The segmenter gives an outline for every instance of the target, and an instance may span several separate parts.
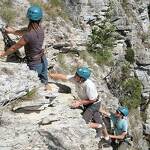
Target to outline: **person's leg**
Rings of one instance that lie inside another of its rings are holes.
[[[40,74],[39,75],[41,82],[45,84],[46,86],[48,83],[48,72],[47,67],[48,69],[48,64],[47,60],[45,56],[43,56],[42,61],[42,70]]]
[[[41,75],[42,69],[42,64],[41,63],[39,64],[34,64],[28,65],[30,70],[33,70],[37,72],[39,77],[40,73]]]
[[[48,74],[47,69],[48,63],[46,57],[44,56],[43,55],[42,62],[38,64],[28,64],[28,65],[30,69],[30,70],[34,70],[37,71],[39,79],[42,80],[40,81],[46,85],[47,83],[48,85],[48,76],[47,72]]]
[[[94,111],[93,110],[88,108],[88,109],[85,110],[83,114],[83,117],[87,124],[89,124],[89,127],[95,129],[96,129],[96,131],[99,138],[101,134],[101,130],[96,127],[100,124],[97,123],[94,123],[92,122],[94,118]]]
[[[37,72],[38,74],[38,76],[42,83],[42,81],[40,75],[42,71],[42,64],[41,63],[39,64],[34,64],[28,65],[30,70],[33,70]]]
[[[93,117],[93,113],[94,114],[92,110],[90,109],[86,109],[83,114],[83,118],[87,124],[92,121]]]
[[[99,111],[101,106],[101,102],[99,101],[100,102],[96,102],[96,103],[91,105],[90,107],[94,110],[93,119],[95,122],[96,123],[102,126],[101,128],[97,129],[100,135],[101,131],[101,129],[103,133],[105,138],[108,140],[109,138],[108,134],[104,121],[103,121],[101,113]]]
[[[100,124],[101,124],[102,127],[99,129],[97,130],[101,130],[98,132],[101,133],[100,131],[102,130],[103,133],[105,138],[108,140],[109,138],[109,136],[104,122],[102,118],[102,114],[101,116],[100,111],[99,113],[98,111],[94,113],[93,120],[94,118],[95,123]]]

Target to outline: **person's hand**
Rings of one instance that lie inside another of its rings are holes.
[[[49,72],[49,77],[53,79],[55,79],[56,74],[50,73]]]
[[[102,128],[102,125],[97,123],[90,122],[88,125],[90,128],[94,128],[94,129],[98,128]]]
[[[81,104],[81,103],[78,99],[78,101],[73,102],[71,105],[72,108],[78,108]]]
[[[66,75],[59,73],[49,73],[49,77],[55,80],[62,80],[66,81],[67,79]]]
[[[5,51],[0,51],[0,57],[4,57],[5,55]]]
[[[15,29],[11,27],[6,27],[5,30],[7,33],[12,33],[12,35],[15,31]]]

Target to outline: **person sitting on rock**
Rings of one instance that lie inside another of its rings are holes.
[[[92,80],[89,79],[91,72],[87,67],[80,67],[78,68],[77,69],[75,75],[66,75],[58,73],[49,73],[49,76],[54,79],[59,80],[57,79],[65,80],[63,81],[68,80],[74,83],[76,88],[77,93],[80,99],[81,100],[75,100],[71,105],[72,108],[77,108],[81,106],[84,106],[83,117],[87,124],[89,124],[89,127],[94,128],[98,129],[96,130],[100,130],[102,129],[105,138],[108,139],[110,138],[105,136],[106,135],[108,135],[106,128],[99,111],[101,103],[101,101],[100,101],[96,87]],[[93,120],[96,123],[92,123]]]
[[[118,108],[115,113],[109,113],[103,110],[100,110],[100,112],[104,114],[109,117],[110,117],[111,121],[112,120],[114,128],[114,135],[109,134],[109,136],[111,139],[111,144],[113,148],[113,150],[127,150],[129,146],[129,143],[127,139],[128,127],[128,122],[127,117],[129,113],[128,109],[129,108],[125,107],[122,106]]]
[[[42,9],[38,6],[31,6],[27,11],[27,18],[29,19],[29,23],[27,28],[23,30],[17,30],[13,28],[9,27],[5,28],[6,32],[12,34],[21,36],[20,40],[5,51],[0,51],[0,57],[3,57],[15,52],[16,51],[22,47],[24,46],[25,47],[25,51],[27,63],[29,69],[34,70],[38,73],[38,76],[42,83],[44,83],[46,89],[48,86],[48,80],[47,67],[48,65],[46,57],[42,48],[43,43],[44,39],[44,31],[42,27],[41,26],[41,22],[43,15]]]

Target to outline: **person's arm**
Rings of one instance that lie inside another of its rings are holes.
[[[11,27],[6,27],[5,30],[8,34],[14,34],[15,35],[22,36],[27,32],[27,28],[23,28],[19,30],[16,29]]]
[[[76,108],[82,105],[86,105],[91,104],[95,102],[95,100],[83,99],[85,100],[81,99],[83,100],[78,100],[73,102],[71,106],[71,107]]]
[[[94,103],[97,99],[98,95],[96,87],[93,82],[89,81],[89,84],[87,85],[85,91],[86,89],[86,94],[87,98],[85,99],[81,99],[77,101],[73,102],[72,106],[75,108],[79,107],[81,105],[85,105],[86,107],[86,105]]]
[[[23,36],[17,43],[13,45],[5,51],[1,51],[0,53],[0,57],[3,57],[15,52],[17,50],[23,46],[27,43],[24,39]]]
[[[102,108],[100,108],[100,112],[108,117],[112,116],[111,115],[111,113],[107,111]]]
[[[109,135],[110,138],[123,140],[127,134],[127,132],[122,132],[122,134],[120,135]]]
[[[49,73],[49,77],[55,80],[62,80],[66,81],[67,80],[67,76],[63,74],[57,73]]]
[[[95,129],[104,127],[99,123],[90,122],[89,124],[88,122],[89,127]]]

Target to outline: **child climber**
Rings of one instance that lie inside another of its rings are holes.
[[[127,117],[129,113],[128,108],[122,106],[117,109],[115,113],[109,113],[103,110],[101,110],[101,114],[102,113],[108,116],[109,116],[113,123],[114,127],[114,133],[116,134],[112,135],[109,135],[109,136],[112,140],[111,144],[113,148],[113,150],[127,150],[129,146],[129,141],[127,139],[128,124]]]
[[[68,80],[74,83],[76,88],[77,93],[80,99],[73,102],[71,105],[72,108],[77,108],[82,105],[84,108],[83,117],[87,124],[89,124],[89,127],[93,128],[97,128],[97,129],[101,128],[107,141],[109,138],[108,136],[106,137],[105,135],[108,135],[106,132],[107,132],[106,128],[99,111],[101,103],[98,94],[95,84],[89,78],[91,74],[91,71],[86,67],[79,67],[81,68],[77,68],[75,75],[67,75],[55,73],[50,73],[49,76],[54,79],[58,80],[59,79],[64,80]],[[94,123],[90,122],[92,121],[96,122]]]

